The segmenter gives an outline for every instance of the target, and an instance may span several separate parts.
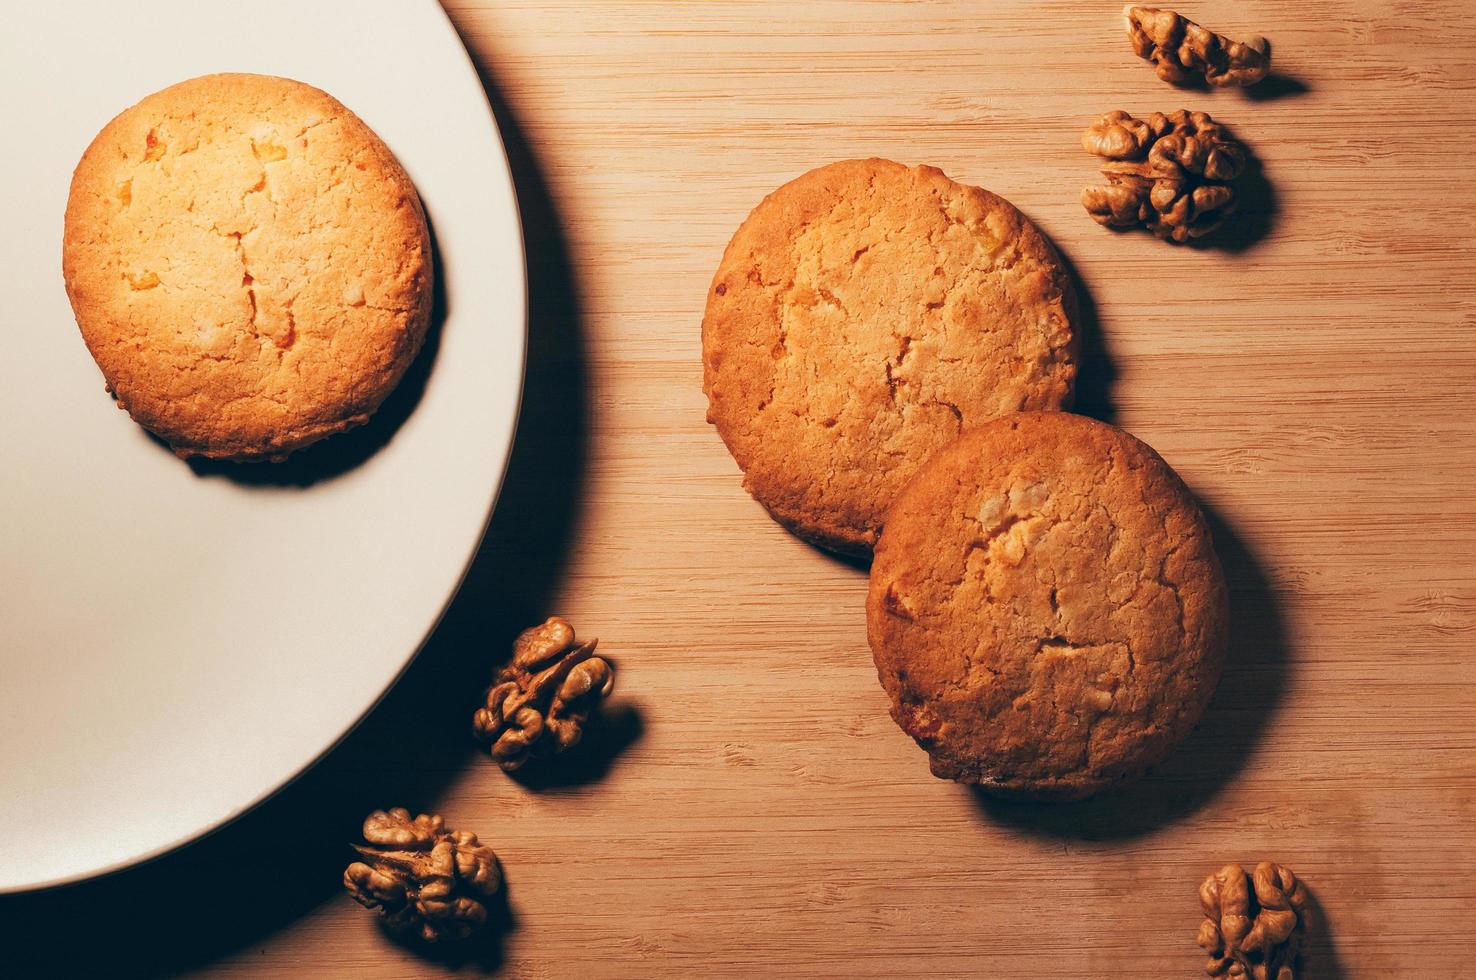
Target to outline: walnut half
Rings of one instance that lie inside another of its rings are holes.
[[[471,833],[446,830],[441,816],[422,814],[412,819],[405,808],[371,812],[362,826],[366,845],[352,845],[362,859],[346,867],[343,882],[350,895],[367,908],[378,910],[389,926],[397,931],[416,934],[428,942],[464,938],[487,923],[485,900],[501,890],[502,876],[496,853]]]
[[[514,642],[512,662],[497,675],[472,721],[475,736],[488,745],[491,756],[506,771],[517,770],[532,756],[561,752],[578,743],[591,710],[612,692],[614,680],[612,664],[594,654],[597,640],[576,643],[574,630],[566,620],[553,616],[541,625],[524,631]]]
[[[1129,5],[1124,10],[1128,36],[1137,55],[1154,63],[1157,76],[1171,83],[1180,84],[1198,77],[1217,87],[1253,85],[1266,77],[1270,70],[1269,43],[1263,37],[1254,37],[1241,42],[1210,31],[1172,10]]]
[[[1142,121],[1119,109],[1101,116],[1083,133],[1082,147],[1109,160],[1101,169],[1108,183],[1083,189],[1082,204],[1097,223],[1112,227],[1144,226],[1160,237],[1178,242],[1199,238],[1216,230],[1235,209],[1236,199],[1231,182],[1243,172],[1248,156],[1244,147],[1206,113],[1179,110],[1171,114],[1155,113]]]
[[[1250,876],[1234,863],[1209,876],[1200,887],[1200,901],[1206,920],[1202,923],[1197,942],[1209,955],[1205,970],[1210,976],[1254,980],[1297,980],[1300,969],[1300,954],[1310,926],[1310,899],[1304,885],[1288,869],[1271,862],[1261,862]]]

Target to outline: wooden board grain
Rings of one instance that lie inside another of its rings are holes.
[[[447,7],[485,76],[520,182],[532,273],[532,344],[526,414],[509,482],[473,576],[429,650],[361,731],[290,792],[211,840],[140,871],[4,907],[22,956],[54,966],[260,977],[416,977],[497,969],[514,977],[802,976],[1196,977],[1197,882],[1225,861],[1282,860],[1311,883],[1327,922],[1309,977],[1457,977],[1470,970],[1476,883],[1476,425],[1469,405],[1476,387],[1476,166],[1476,18],[1465,2],[1200,2],[1185,10],[1217,29],[1270,36],[1279,77],[1259,93],[1174,91],[1129,53],[1116,3],[1041,2],[456,0]],[[1155,445],[1211,512],[1233,592],[1233,659],[1201,730],[1155,774],[1132,790],[1072,808],[997,804],[929,777],[923,754],[890,723],[864,640],[865,572],[789,538],[742,492],[736,467],[703,417],[698,327],[710,275],[730,233],[764,193],[815,164],[869,153],[931,164],[1011,198],[1056,241],[1075,269],[1093,321],[1081,403]],[[1185,107],[1211,111],[1251,144],[1264,179],[1230,248],[1184,249],[1094,226],[1076,200],[1095,172],[1077,137],[1092,115],[1118,106],[1139,113]],[[511,883],[502,942],[430,959],[391,943],[336,887],[345,841],[368,808],[399,803],[435,811],[495,843]],[[620,662],[618,698],[597,746],[541,779],[508,780],[466,741],[468,711],[516,628],[561,611]]]

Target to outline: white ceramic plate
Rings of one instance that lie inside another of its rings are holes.
[[[0,116],[5,152],[0,164],[0,596],[0,824],[25,841],[0,860],[0,893],[62,882],[129,865],[202,835],[271,795],[343,737],[394,682],[439,620],[478,545],[502,478],[513,438],[525,350],[525,273],[515,197],[506,158],[474,66],[436,3],[258,0],[252,4],[175,0],[120,5],[99,3],[24,3],[8,7],[0,37]],[[173,457],[112,405],[72,318],[59,270],[62,219],[72,168],[93,136],[112,116],[151,92],[186,78],[217,71],[245,71],[294,77],[333,93],[378,132],[404,164],[423,198],[437,244],[444,314],[439,333],[368,432],[342,435],[271,471],[234,475],[223,465],[197,470]]]

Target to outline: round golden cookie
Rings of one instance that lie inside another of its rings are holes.
[[[1002,413],[1025,409],[1058,409],[1069,403],[1075,375],[1074,292],[1054,248],[1016,208],[988,191],[956,183],[936,169],[872,159],[836,163],[807,173],[769,195],[737,230],[714,277],[703,323],[704,377],[711,421],[745,474],[745,486],[781,524],[815,544],[863,555],[873,546],[886,509],[920,464],[965,429]]]
[[[1205,518],[1178,477],[1150,447],[1115,427],[1067,413],[1021,413],[996,419],[966,433],[925,465],[895,502],[875,552],[867,605],[868,636],[881,682],[891,699],[893,718],[930,754],[933,774],[1009,794],[1068,799],[1086,796],[1159,761],[1196,724],[1219,678],[1226,644],[1227,592]]]
[[[74,174],[65,217],[63,271],[77,323],[118,404],[182,455],[237,459],[279,458],[326,436],[365,422],[403,375],[425,338],[432,297],[431,249],[424,214],[409,178],[387,147],[359,118],[328,94],[297,81],[249,74],[219,74],[188,80],[153,94],[114,118],[89,145]]]

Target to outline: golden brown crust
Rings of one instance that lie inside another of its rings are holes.
[[[745,474],[745,486],[783,526],[812,541],[835,550],[865,554],[874,543],[885,510],[920,463],[968,427],[1010,410],[1061,408],[1069,402],[1075,374],[1075,297],[1067,276],[1052,246],[1014,206],[988,191],[952,182],[940,170],[871,159],[840,162],[809,172],[767,196],[736,232],[713,279],[703,323],[704,384],[711,420]]]
[[[1214,690],[1223,661],[1228,613],[1225,584],[1206,521],[1181,480],[1152,449],[1116,427],[1065,413],[1023,413],[999,418],[966,433],[919,471],[891,509],[873,561],[867,607],[868,636],[881,682],[892,700],[894,720],[930,753],[933,773],[1002,793],[1078,799],[1158,762],[1196,723]]]
[[[223,74],[191,79],[149,96],[111,121],[91,143],[74,173],[65,221],[62,271],[81,332],[120,406],[183,455],[241,459],[276,458],[368,419],[414,359],[427,330],[432,294],[431,250],[425,218],[412,184],[388,148],[358,117],[326,93],[295,81],[259,75]]]

